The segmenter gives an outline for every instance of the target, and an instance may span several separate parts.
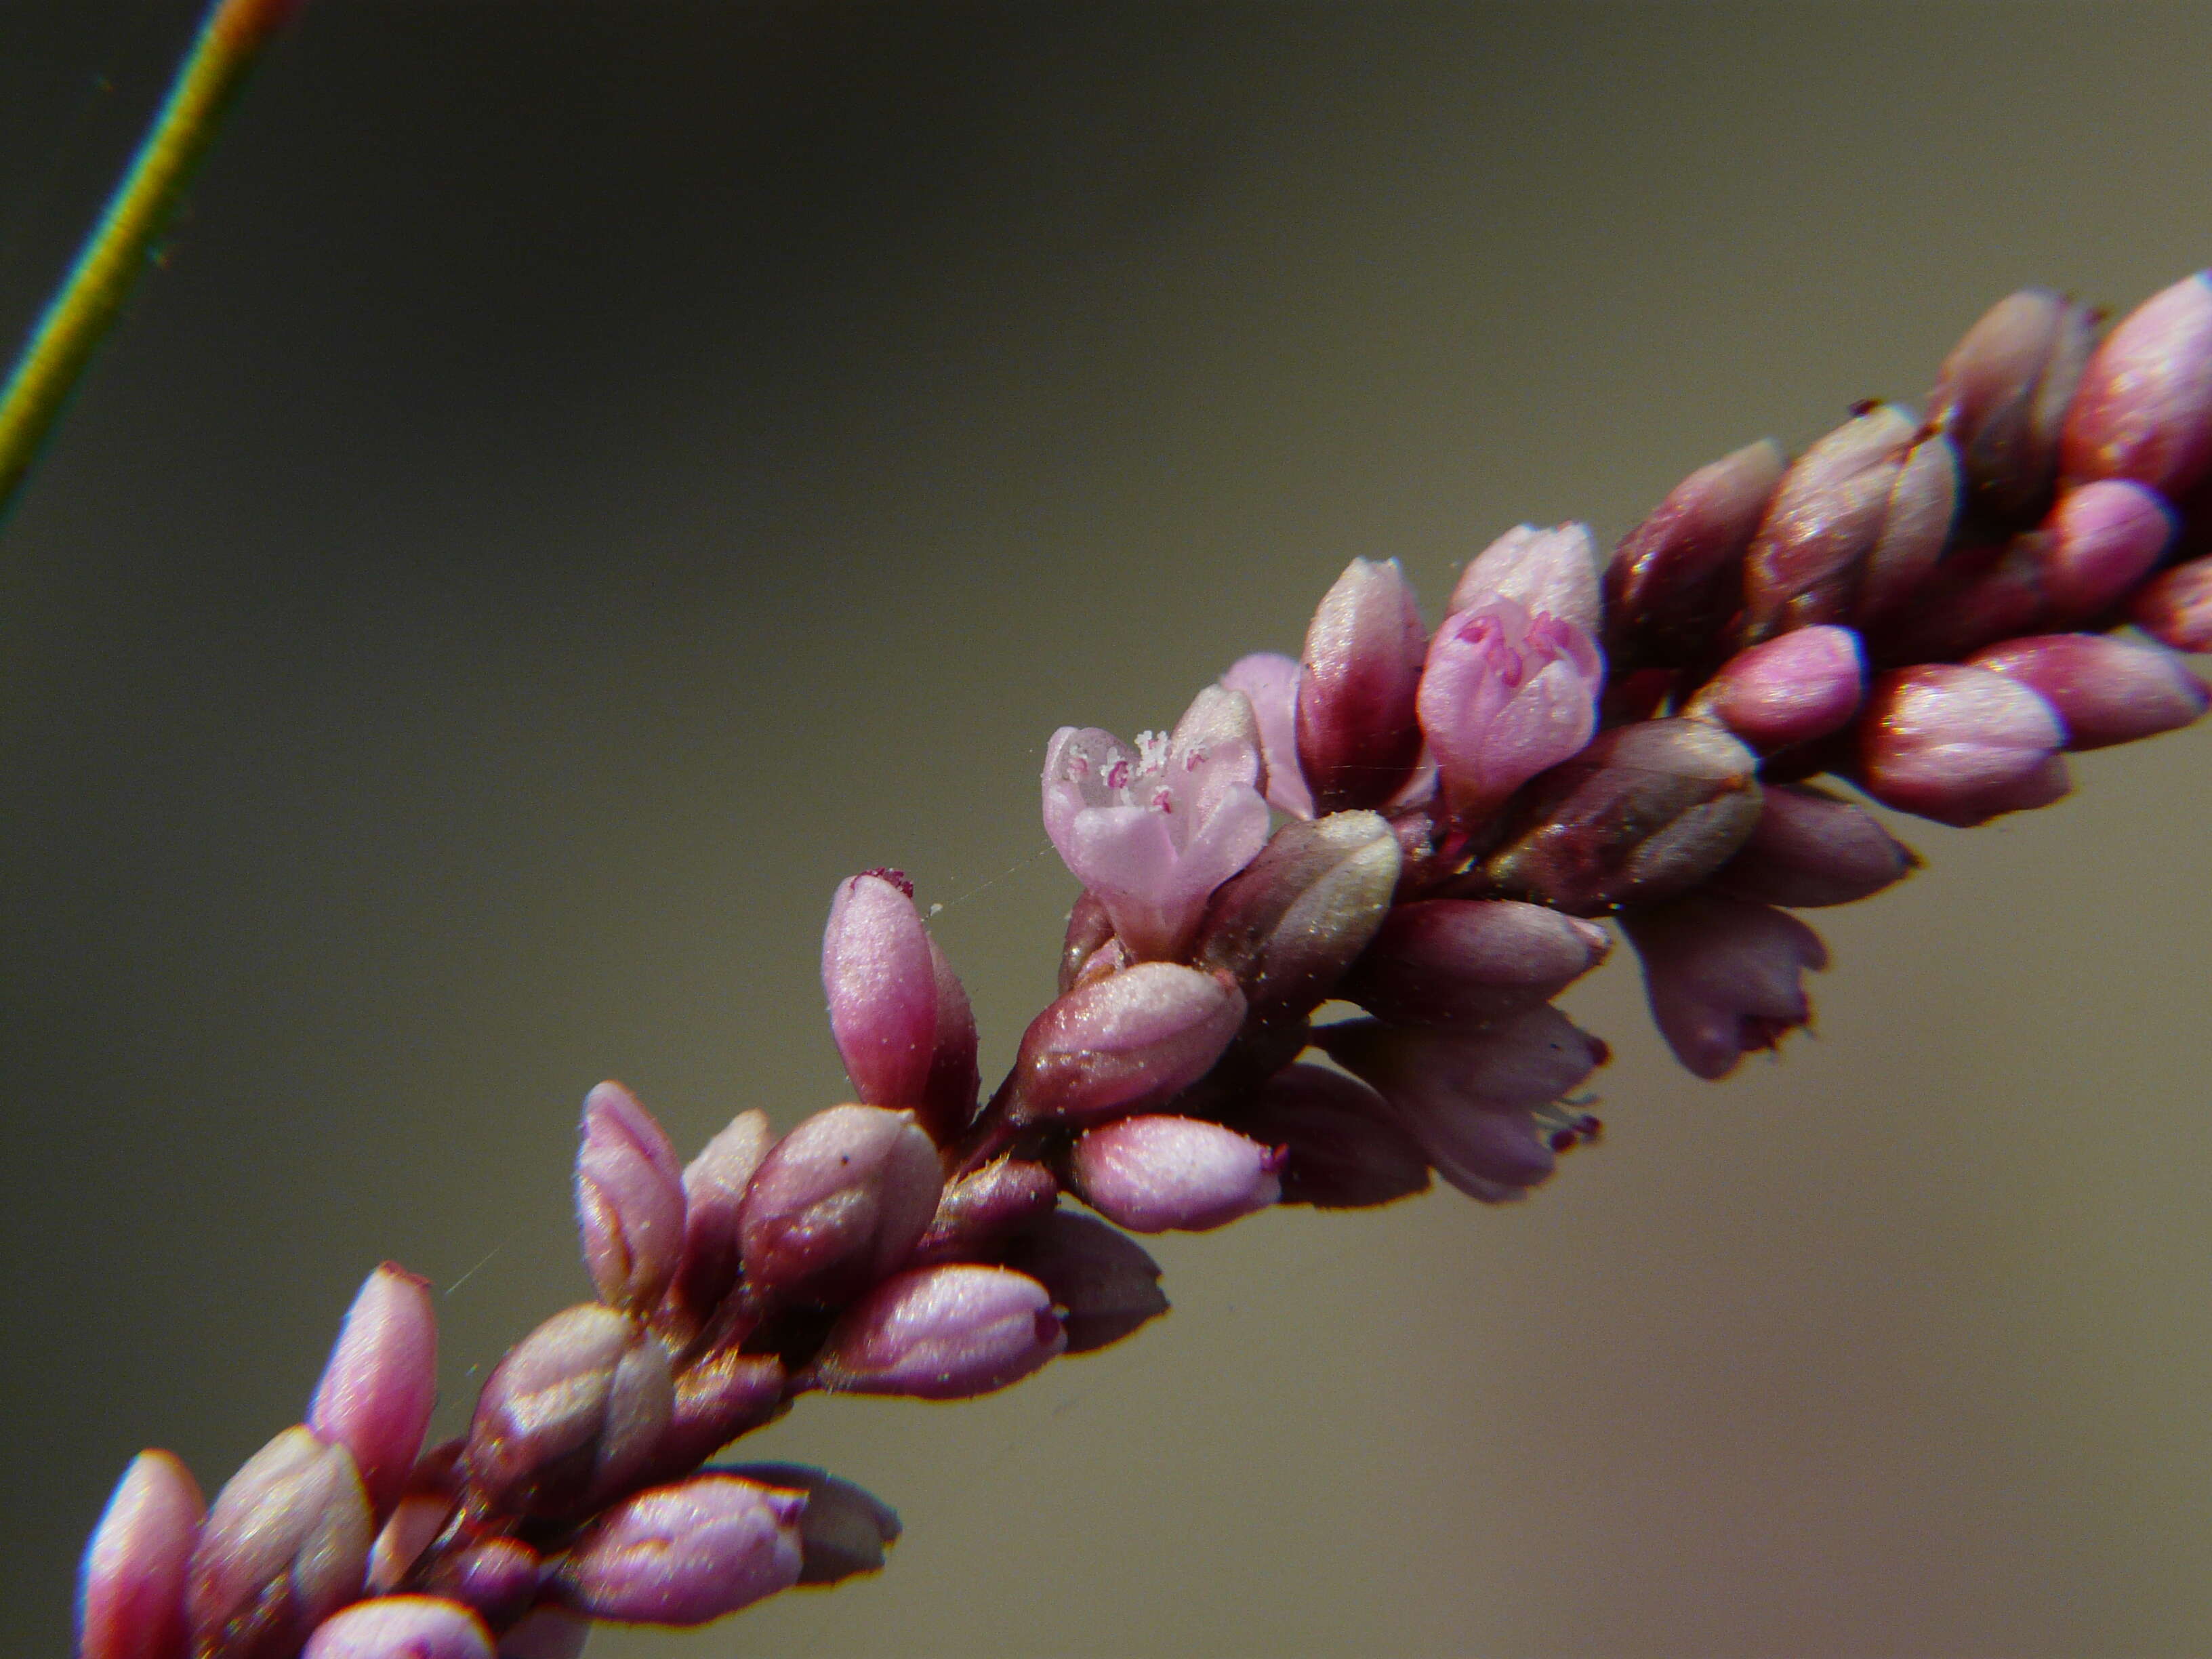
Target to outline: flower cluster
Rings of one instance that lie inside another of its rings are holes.
[[[465,1437],[427,1449],[436,1340],[425,1285],[387,1265],[360,1292],[307,1413],[232,1477],[210,1509],[173,1457],[149,1451],[125,1473],[84,1558],[80,1659],[544,1659],[578,1653],[592,1620],[698,1625],[781,1589],[878,1569],[898,1523],[874,1498],[813,1468],[706,1462],[811,1390],[960,1399],[1121,1339],[1166,1309],[1155,1264],[1130,1235],[1212,1229],[1277,1203],[1370,1206],[1446,1182],[1486,1203],[1520,1198],[1600,1129],[1577,1093],[1607,1052],[1552,1004],[1607,954],[1613,919],[1640,958],[1656,1024],[1686,1067],[1715,1079],[1808,1020],[1803,976],[1827,951],[1796,910],[1856,902],[1900,880],[1918,861],[1826,774],[1889,807],[1960,827],[2058,799],[2069,787],[2065,752],[2141,738],[2194,720],[2209,695],[2175,653],[2212,647],[2212,272],[2157,295],[2102,339],[2082,307],[2039,290],[2012,295],[1978,323],[1944,364],[1925,416],[1869,405],[1793,463],[1759,443],[1692,473],[1600,568],[1583,526],[1513,530],[1468,564],[1431,631],[1397,566],[1356,559],[1321,603],[1299,656],[1246,656],[1162,735],[1063,728],[1049,744],[1041,786],[1047,831],[1083,890],[1069,916],[1055,998],[1027,1027],[1009,1075],[983,1099],[969,1003],[896,870],[867,871],[838,886],[822,951],[830,1024],[856,1096],[777,1136],[746,1111],[686,1164],[629,1091],[605,1083],[586,1098],[575,1181],[583,1257],[598,1298],[553,1316],[510,1351],[486,1382]]]

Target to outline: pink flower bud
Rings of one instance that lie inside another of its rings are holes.
[[[1430,1184],[1429,1164],[1418,1143],[1398,1124],[1384,1102],[1366,1085],[1340,1073],[1311,1064],[1286,1066],[1267,1083],[1258,1099],[1236,1118],[1236,1126],[1261,1143],[1283,1148],[1287,1158],[1280,1175],[1283,1203],[1333,1209],[1375,1206],[1424,1191]]]
[[[635,1320],[602,1306],[584,1304],[553,1316],[508,1352],[483,1387],[472,1419],[465,1459],[469,1482],[497,1508],[532,1517],[562,1518],[623,1489],[645,1470],[671,1420],[674,1385],[665,1352]]]
[[[392,1511],[421,1450],[436,1395],[436,1332],[429,1283],[387,1261],[370,1276],[351,1305],[309,1408],[307,1425],[325,1443],[343,1444],[351,1452],[374,1513],[380,1522]]]
[[[2177,521],[2170,507],[2158,493],[2126,480],[2100,480],[2069,491],[2060,499],[2044,528],[2030,538],[2043,606],[2041,614],[2052,624],[2082,623],[2099,617],[2127,597],[2157,565],[2173,538]]]
[[[2060,427],[2094,343],[2096,317],[2089,309],[2047,290],[2031,288],[2009,295],[1986,312],[1946,358],[1929,401],[1928,427],[1949,436],[1960,454],[1966,498],[1977,512],[1998,522],[2032,520],[2048,501],[2057,478]]]
[[[557,1571],[556,1583],[565,1603],[599,1620],[682,1626],[702,1626],[796,1583],[801,1564],[799,1528],[807,1498],[730,1475],[708,1474],[635,1494],[608,1510],[586,1529]]]
[[[1620,544],[1604,574],[1605,651],[1618,669],[1684,664],[1707,648],[1712,633],[1734,613],[1741,599],[1743,557],[1782,478],[1786,460],[1772,441],[1761,440],[1693,472]]]
[[[1032,1224],[1054,1209],[1059,1195],[1059,1182],[1051,1170],[1040,1163],[1001,1157],[957,1179],[946,1188],[936,1213],[912,1258],[915,1266],[983,1259],[1005,1237]]]
[[[1098,898],[1122,944],[1139,960],[1167,959],[1180,956],[1212,890],[1249,862],[1267,838],[1268,809],[1259,790],[1261,743],[1249,702],[1242,694],[1212,687],[1200,693],[1171,738],[1142,733],[1134,750],[1103,731],[1063,727],[1048,745],[1043,772],[1043,814],[1047,832],[1070,871]]]
[[[1091,1217],[1061,1210],[1048,1216],[1037,1228],[1016,1241],[1007,1253],[1007,1266],[1042,1283],[1060,1315],[1069,1354],[1090,1352],[1117,1342],[1170,1308],[1158,1285],[1162,1271],[1144,1249],[1128,1237]]]
[[[319,1623],[359,1595],[373,1533],[368,1504],[350,1455],[343,1446],[325,1444],[304,1425],[285,1431],[246,1463],[222,1489],[204,1522],[190,1564],[187,1602],[192,1651],[206,1659],[292,1659]]]
[[[1295,817],[1310,818],[1315,816],[1315,799],[1298,764],[1296,724],[1298,689],[1304,668],[1297,659],[1276,653],[1257,653],[1242,658],[1221,676],[1219,683],[1226,690],[1243,693],[1251,703],[1260,734],[1264,761],[1264,793],[1270,805]]]
[[[1758,825],[1741,852],[1712,879],[1711,890],[1744,902],[1810,908],[1852,902],[1887,888],[1917,867],[1920,860],[1864,809],[1810,786],[1786,785],[1766,787]]]
[[[1643,963],[1648,997],[1657,1027],[1684,1066],[1700,1078],[1717,1080],[1733,1071],[1746,1051],[1774,1049],[1786,1032],[1809,1023],[1810,1007],[1801,975],[1828,965],[1826,947],[1808,926],[1778,909],[1699,894],[1666,906],[1629,912],[1623,921]]]
[[[356,1603],[325,1621],[309,1639],[300,1659],[494,1659],[491,1635],[474,1611],[453,1601],[421,1594],[377,1598]]]
[[[581,1659],[592,1627],[590,1620],[552,1605],[541,1603],[499,1639],[495,1659]]]
[[[1527,779],[1575,754],[1587,743],[1595,726],[1597,697],[1603,681],[1603,663],[1589,635],[1577,626],[1545,613],[1532,613],[1510,599],[1500,599],[1450,616],[1440,629],[1419,686],[1419,719],[1437,760],[1446,806],[1459,821],[1468,823],[1493,810]]]
[[[1006,1111],[1009,1122],[1082,1121],[1164,1101],[1205,1076],[1228,1048],[1243,1022],[1246,1000],[1231,977],[1166,963],[1144,963],[1082,987],[1049,1005],[1028,1027],[1018,1054]]]
[[[604,1082],[586,1097],[575,1176],[576,1200],[585,1261],[599,1294],[610,1306],[636,1310],[651,1307],[665,1290],[681,1259],[685,1224],[681,1170],[667,1136],[632,1093],[618,1083]]]
[[[2130,618],[2150,636],[2175,649],[2196,653],[2212,650],[2212,558],[2202,558],[2176,566],[2158,576],[2136,595],[2130,606]]]
[[[1579,754],[1536,781],[1517,803],[1501,845],[1482,867],[1499,892],[1523,897],[1577,915],[1600,915],[1629,902],[1650,902],[1693,888],[1735,855],[1758,821],[1759,801],[1756,756],[1729,733],[1706,722],[1675,718],[1636,723],[1603,732]]]
[[[2137,644],[2097,634],[2060,634],[2016,640],[1980,652],[1968,664],[2004,675],[2036,691],[2056,710],[2065,727],[2067,749],[2082,750],[2129,742],[2188,726],[2203,714],[2212,693],[2173,653],[2158,646]]]
[[[1470,1031],[1393,1027],[1372,1019],[1322,1026],[1315,1039],[1336,1062],[1373,1086],[1401,1115],[1443,1099],[1472,1102],[1495,1110],[1526,1110],[1553,1103],[1579,1086],[1609,1055],[1603,1042],[1575,1027],[1558,1009],[1545,1006],[1508,1018],[1486,1030]]]
[[[2062,440],[2062,467],[2069,483],[2102,478],[2130,478],[2178,500],[2212,469],[2212,272],[2198,272],[2151,297],[2118,324],[2092,356],[2066,416]]]
[[[1692,698],[1684,712],[1691,717],[1717,720],[1753,749],[1769,754],[1826,736],[1846,726],[1856,710],[1864,690],[1865,661],[1857,635],[1847,628],[1825,625],[1799,629],[1735,654]]]
[[[1862,724],[1858,764],[1864,787],[1883,804],[1957,827],[1972,827],[2002,813],[2045,805],[2063,797],[2071,787],[2064,762],[2057,752],[2065,741],[2063,727],[2048,702],[2021,684],[1985,669],[1932,665],[1885,676],[1878,682]]]
[[[739,1272],[738,1217],[746,1188],[775,1139],[764,1111],[751,1109],[738,1114],[685,1168],[682,1179],[685,1208],[683,1255],[672,1292],[692,1321],[702,1321],[734,1286]]]
[[[672,1415],[651,1462],[652,1477],[671,1478],[688,1472],[734,1439],[776,1419],[785,1408],[786,1374],[781,1360],[773,1354],[747,1354],[732,1344],[689,1364],[676,1377]]]
[[[492,1535],[435,1557],[410,1588],[470,1607],[494,1628],[502,1628],[518,1620],[539,1596],[544,1564],[538,1551],[521,1539]]]
[[[1199,965],[1233,974],[1244,993],[1252,1018],[1301,1019],[1327,997],[1387,916],[1402,861],[1400,847],[1390,824],[1373,811],[1349,811],[1285,825],[1252,863],[1217,892],[1205,914],[1195,949]]]
[[[802,1562],[797,1582],[801,1586],[830,1584],[883,1570],[886,1549],[900,1537],[902,1529],[896,1510],[862,1488],[811,1466],[785,1463],[748,1463],[711,1473],[726,1473],[777,1489],[803,1492],[808,1501],[799,1525]]]
[[[442,1530],[458,1503],[462,1483],[460,1462],[465,1442],[457,1437],[431,1448],[418,1458],[397,1504],[373,1543],[365,1584],[371,1595],[386,1595],[396,1590],[420,1556]]]
[[[77,1659],[184,1659],[187,1643],[186,1577],[202,1519],[203,1504],[198,1487],[184,1465],[168,1452],[150,1449],[134,1457],[101,1514],[82,1559],[76,1608]]]
[[[1320,811],[1378,806],[1389,801],[1412,773],[1422,744],[1414,705],[1426,642],[1413,590],[1395,561],[1380,562],[1355,558],[1323,599],[1307,633],[1295,723],[1300,769]]]
[[[896,871],[868,872],[839,884],[824,933],[822,970],[834,1035],[860,1100],[871,1105],[914,1109],[934,1139],[949,1139],[961,1130],[975,1104],[976,1036],[968,998],[925,928],[904,877]]]
[[[1397,906],[1340,991],[1343,996],[1392,1024],[1405,1025],[1480,1025],[1550,1001],[1565,987],[1604,960],[1611,942],[1601,927],[1542,906],[1512,901],[1432,900]]]
[[[1282,1153],[1218,1124],[1178,1116],[1139,1115],[1084,1133],[1074,1144],[1070,1164],[1075,1192],[1108,1219],[1136,1233],[1209,1231],[1273,1205],[1281,1197]]]
[[[1530,614],[1546,613],[1593,635],[1601,626],[1601,611],[1593,539],[1587,526],[1571,522],[1545,530],[1523,524],[1496,539],[1468,565],[1454,587],[1446,607],[1448,616],[1480,607],[1497,599],[1512,599]]]
[[[1003,1388],[1036,1370],[1062,1351],[1066,1340],[1043,1285],[1019,1273],[1000,1267],[962,1264],[927,1267],[898,1274],[879,1284],[851,1306],[834,1327],[816,1364],[821,1387],[831,1391],[908,1396],[936,1400],[964,1398]]]
[[[783,1294],[800,1292],[834,1304],[902,1264],[928,1225],[941,1195],[942,1176],[935,1146],[908,1114],[848,1103],[807,1117],[772,1150],[751,1180],[739,1216],[739,1235],[744,1278],[757,1291]]]

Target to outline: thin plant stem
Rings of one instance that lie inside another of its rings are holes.
[[[46,439],[102,337],[111,329],[263,46],[295,9],[299,0],[214,0],[156,117],[72,267],[33,331],[0,395],[0,520],[5,520]]]

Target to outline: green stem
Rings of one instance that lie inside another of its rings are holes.
[[[179,67],[167,99],[73,266],[33,330],[0,396],[0,520],[3,520],[102,337],[112,325],[258,53],[295,6],[297,0],[214,0],[198,34]]]

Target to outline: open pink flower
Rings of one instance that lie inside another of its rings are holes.
[[[1597,696],[1603,680],[1603,661],[1589,632],[1573,623],[1501,596],[1449,617],[1431,645],[1419,691],[1419,720],[1438,765],[1447,800],[1456,816],[1468,821],[1492,810],[1528,778],[1579,751],[1595,729]]]
[[[1259,789],[1261,744],[1249,701],[1243,694],[1216,686],[1201,691],[1172,734],[1141,733],[1134,748],[1097,728],[1060,728],[1048,744],[1042,777],[1042,812],[1048,834],[1073,874],[1100,901],[1124,945],[1139,959],[1174,959],[1188,945],[1209,894],[1253,860],[1268,838],[1268,808]]]

